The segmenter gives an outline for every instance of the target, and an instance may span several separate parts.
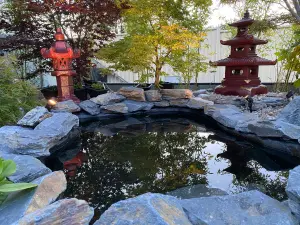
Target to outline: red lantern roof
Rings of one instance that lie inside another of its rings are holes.
[[[213,66],[245,66],[264,65],[275,65],[277,62],[277,60],[270,60],[259,57],[255,57],[239,58],[238,60],[235,58],[231,58],[227,57],[229,58],[222,59],[215,62],[211,62],[209,63]]]

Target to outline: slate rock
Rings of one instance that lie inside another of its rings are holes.
[[[203,99],[199,97],[194,97],[196,98],[191,98],[189,102],[187,103],[187,107],[194,109],[205,109],[203,108],[207,105],[214,105],[214,102]]]
[[[129,100],[125,100],[123,103],[128,107],[128,112],[145,111],[147,111],[151,109],[154,105],[153,103],[145,102],[141,102]]]
[[[196,97],[199,97],[199,95],[204,94],[208,94],[209,92],[205,89],[199,89],[201,90],[193,91],[193,95]]]
[[[287,123],[281,120],[277,120],[273,123],[278,127],[278,130],[284,134],[287,137],[291,139],[296,139],[296,140],[300,138],[300,126],[289,123]]]
[[[116,224],[121,225],[136,224],[171,225],[169,224],[191,225],[191,224],[185,214],[178,202],[178,199],[170,196],[159,194],[146,193],[137,197],[118,202],[114,204],[106,211],[102,215],[98,221],[96,221],[94,225],[107,225]]]
[[[216,188],[210,188],[203,184],[197,184],[199,185],[194,185],[181,188],[165,193],[168,195],[169,195],[182,199],[198,198],[200,197],[219,196],[228,195],[228,193],[220,189]]]
[[[141,101],[143,102],[146,101],[145,96],[144,89],[140,88],[132,87],[123,87],[119,90],[119,94],[123,95],[124,96],[128,99],[130,100]]]
[[[288,199],[287,202],[288,206],[290,209],[293,215],[300,221],[300,203],[294,201],[290,199]]]
[[[279,97],[265,97],[260,100],[261,102],[267,104],[265,105],[275,107],[278,106],[282,106],[286,104],[287,104],[287,103],[286,99]]]
[[[263,120],[264,121],[257,121],[253,123],[249,123],[248,126],[249,131],[255,134],[260,137],[277,137],[279,138],[284,136],[284,135],[278,128],[275,123],[271,121],[267,121]]]
[[[187,107],[187,105],[189,101],[189,99],[174,99],[169,101],[170,106],[177,107]]]
[[[0,225],[6,225],[11,224],[16,222],[23,217],[40,209],[41,209],[55,201],[62,192],[65,191],[67,183],[64,173],[61,171],[57,171],[44,176],[37,179],[31,182],[32,183],[38,184],[38,187],[13,193],[8,197],[0,207]]]
[[[33,181],[33,180],[45,175],[51,173],[51,170],[44,165],[41,161],[31,156],[21,155],[2,153],[0,151],[0,157],[4,158],[6,160],[13,160],[16,164],[16,171],[13,175],[9,176],[10,180],[16,183],[25,182],[29,182]]]
[[[221,124],[226,127],[232,128],[236,130],[241,132],[250,133],[248,129],[248,125],[257,121],[259,117],[255,114],[246,112],[243,112],[235,106],[231,105],[223,105],[221,106],[216,106],[218,107],[210,106],[206,106],[210,109],[206,109],[205,112],[208,116],[209,115],[215,120]]]
[[[107,94],[102,94],[97,96],[97,97],[89,99],[92,101],[97,104],[102,105],[102,106],[112,104],[121,102],[126,99],[124,96],[114,93],[105,93]]]
[[[300,203],[300,166],[298,166],[293,169],[289,171],[289,175],[286,190],[286,192],[289,198],[290,199],[298,203]]]
[[[153,102],[155,107],[160,107],[161,108],[165,107],[169,107],[170,105],[169,101],[163,100],[164,101],[154,102]]]
[[[125,103],[116,103],[116,104],[101,106],[101,110],[102,109],[109,113],[124,113],[122,114],[128,113],[128,108]]]
[[[284,206],[278,201],[258,191],[251,191],[233,195],[207,197],[179,200],[189,218],[192,224],[221,225],[256,225],[260,224],[288,225],[294,225],[298,224],[297,220],[291,215],[289,208]]]
[[[14,225],[48,225],[52,224],[73,225],[88,225],[94,215],[94,211],[92,207],[89,207],[88,203],[82,200],[78,200],[74,198],[69,199],[64,199],[56,202],[52,204],[27,215],[20,219],[18,222],[14,223]]]
[[[161,89],[162,98],[165,100],[184,99],[189,99],[193,97],[193,92],[191,90],[187,89]]]
[[[160,92],[157,90],[147,90],[149,91],[145,91],[146,100],[152,102],[158,102],[162,100],[162,96]]]
[[[68,101],[57,102],[56,106],[55,104],[52,110],[50,111],[55,112],[68,112],[72,113],[75,112],[79,112],[81,110],[79,106],[72,100],[66,100]]]
[[[253,103],[252,110],[255,111],[261,110],[268,107],[266,103],[258,101],[256,101]]]
[[[44,107],[38,106],[28,112],[26,114],[21,120],[19,120],[17,124],[21,126],[25,126],[34,127],[42,121],[47,118],[52,116],[52,114]]]
[[[97,115],[99,114],[101,110],[100,109],[100,105],[99,105],[94,102],[90,100],[87,100],[80,102],[79,105],[81,108],[83,110],[92,115]]]
[[[15,154],[30,155],[35,157],[44,156],[50,155],[50,149],[61,143],[65,136],[67,136],[72,129],[79,126],[79,121],[78,117],[70,113],[63,112],[65,113],[54,113],[52,117],[46,119],[39,124],[33,129],[26,128],[17,126],[4,126],[0,128],[0,151]]]

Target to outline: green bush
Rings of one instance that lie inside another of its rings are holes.
[[[93,83],[91,86],[93,89],[102,90],[104,89],[103,84],[99,83]]]
[[[0,205],[6,198],[10,192],[13,192],[31,188],[38,186],[36,184],[24,183],[14,183],[8,180],[7,177],[15,173],[16,171],[16,164],[11,160],[4,160],[4,159],[0,157]]]
[[[10,56],[0,56],[0,126],[16,123],[19,118],[25,113],[31,109],[37,106],[42,104],[42,102],[38,100],[39,90],[27,81],[21,80],[17,72],[14,62],[14,58]]]

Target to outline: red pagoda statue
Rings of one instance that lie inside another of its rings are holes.
[[[74,94],[73,80],[72,76],[75,76],[76,74],[75,70],[73,70],[72,65],[72,60],[80,56],[80,52],[77,48],[73,50],[70,46],[65,40],[64,35],[62,32],[61,28],[58,28],[54,36],[56,41],[52,44],[50,49],[42,48],[41,53],[44,58],[49,58],[53,60],[53,65],[54,71],[52,72],[52,76],[56,76],[58,93],[58,101],[72,100],[77,103],[81,102]]]
[[[243,19],[228,25],[233,27],[237,27],[238,31],[236,37],[230,40],[226,41],[220,41],[222,45],[227,45],[231,46],[231,53],[229,57],[215,62],[210,62],[211,65],[216,66],[225,66],[225,79],[223,79],[222,84],[215,88],[215,93],[218,94],[227,95],[250,96],[262,94],[266,94],[267,90],[266,86],[262,85],[260,80],[258,76],[259,69],[259,65],[275,65],[277,62],[277,60],[273,61],[262,58],[256,55],[256,45],[262,45],[268,43],[268,41],[262,40],[256,38],[252,35],[248,34],[249,26],[253,24],[254,20],[250,18],[250,15],[247,9]]]

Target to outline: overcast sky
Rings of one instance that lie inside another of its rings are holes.
[[[221,17],[226,18],[226,20],[231,20],[237,17],[232,7],[228,6],[220,5],[220,1],[218,0],[213,0],[212,13],[211,15],[207,26],[210,27],[216,27],[222,24],[224,24],[224,19]]]

